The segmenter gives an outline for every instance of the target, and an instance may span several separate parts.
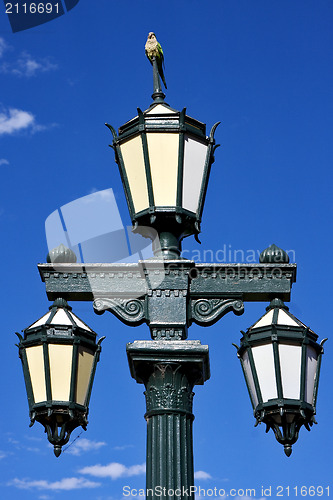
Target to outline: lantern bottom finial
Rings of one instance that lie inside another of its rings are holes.
[[[62,447],[59,445],[54,445],[54,453],[56,457],[59,457],[62,451]]]
[[[288,444],[287,444],[285,445],[284,446],[284,451],[287,457],[291,457],[290,456],[292,453],[292,446]]]

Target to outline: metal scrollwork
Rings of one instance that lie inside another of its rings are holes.
[[[221,299],[216,298],[212,299],[204,299],[192,300],[191,308],[192,310],[192,320],[196,323],[200,325],[204,325],[208,326],[213,324],[230,311],[232,311],[237,315],[243,314],[244,310],[244,306],[243,302],[239,299]]]
[[[136,299],[106,298],[97,298],[93,303],[94,309],[97,314],[103,314],[106,310],[112,313],[125,324],[129,324],[133,326],[141,324],[145,321],[145,316],[144,299]]]

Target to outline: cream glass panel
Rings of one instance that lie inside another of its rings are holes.
[[[284,398],[296,399],[300,399],[300,386],[301,364],[301,346],[289,345],[283,344],[279,344],[279,350],[283,395]]]
[[[155,206],[176,206],[177,187],[178,167],[179,135],[175,133],[147,133],[147,139],[150,165]]]
[[[76,394],[76,402],[79,404],[84,405],[86,397],[92,369],[93,364],[94,356],[92,352],[80,346],[79,348],[78,369],[77,383]]]
[[[49,344],[49,353],[50,371],[51,381],[52,399],[59,401],[68,401],[70,394],[70,388],[72,364],[72,360],[73,346],[69,345]]]
[[[34,398],[34,402],[37,403],[47,400],[45,380],[44,360],[43,351],[43,346],[34,346],[26,349],[26,353],[30,375]]]
[[[272,343],[265,345],[252,347],[252,351],[254,360],[258,378],[262,396],[263,402],[267,402],[268,400],[277,398],[277,393],[275,372],[275,368]]]
[[[138,212],[149,207],[148,192],[147,190],[146,175],[143,155],[142,140],[140,135],[123,143],[120,147],[124,162],[129,185],[132,196],[135,212]]]
[[[207,153],[207,145],[203,143],[186,136],[185,137],[184,161],[183,184],[183,200],[182,204],[184,208],[192,212],[196,213],[198,206],[206,157]]]
[[[243,365],[248,385],[252,396],[252,400],[254,404],[255,408],[259,403],[256,391],[253,377],[251,369],[250,364],[248,353],[246,350],[243,356]]]
[[[318,359],[317,353],[313,347],[309,346],[307,348],[307,365],[306,370],[305,395],[305,399],[308,403],[313,404],[313,396],[315,379]]]

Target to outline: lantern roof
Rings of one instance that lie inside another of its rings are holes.
[[[248,333],[258,328],[265,327],[272,325],[287,326],[296,327],[304,329],[308,329],[312,334],[313,332],[303,323],[292,314],[289,312],[289,308],[285,305],[283,301],[279,299],[274,299],[266,309],[267,312],[248,329]]]
[[[113,134],[114,142],[126,140],[144,131],[165,132],[186,132],[198,137],[204,141],[210,140],[206,135],[206,124],[186,114],[186,107],[181,111],[175,109],[171,107],[166,103],[162,102],[154,102],[149,108],[144,111],[137,107],[138,114],[119,127],[118,132],[118,136],[111,125],[106,124]]]
[[[54,302],[49,308],[49,312],[48,312],[35,322],[27,328],[25,330],[26,332],[35,328],[45,326],[43,325],[58,326],[64,326],[77,327],[94,334],[93,330],[72,312],[72,308],[68,305],[66,300],[61,298],[57,298]]]

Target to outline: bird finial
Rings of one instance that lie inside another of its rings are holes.
[[[149,32],[146,44],[145,45],[145,52],[148,59],[153,67],[154,91],[152,96],[155,102],[163,102],[165,95],[162,91],[160,77],[166,89],[167,88],[166,81],[164,75],[163,69],[164,65],[164,57],[162,48],[160,44],[157,40],[154,32]]]

